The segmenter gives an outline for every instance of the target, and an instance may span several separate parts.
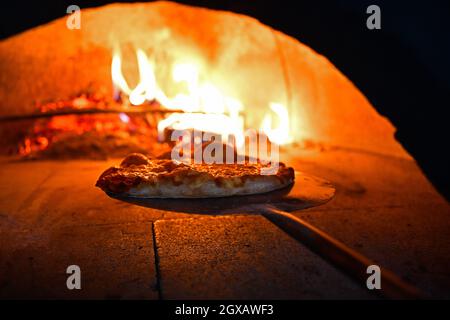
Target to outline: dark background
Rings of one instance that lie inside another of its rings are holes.
[[[439,1],[347,0],[274,1],[200,0],[183,0],[178,2],[217,9],[228,10],[253,16],[264,23],[296,38],[331,60],[366,96],[380,113],[390,119],[397,129],[396,137],[415,158],[424,172],[443,195],[450,200],[450,184],[448,142],[449,133],[446,108],[450,105],[450,27],[450,1]],[[113,1],[69,1],[63,0],[52,2],[15,0],[1,3],[0,22],[0,37],[4,38],[65,15],[67,6],[75,3],[82,8],[99,6]],[[381,30],[367,30],[366,25],[366,7],[376,3],[381,9]]]

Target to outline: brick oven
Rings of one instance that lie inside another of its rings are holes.
[[[139,152],[151,157],[161,157],[174,147],[167,134],[174,129],[194,129],[238,136],[246,129],[259,130],[280,147],[280,158],[298,170],[328,180],[336,190],[331,200],[292,213],[386,268],[430,297],[448,297],[450,285],[449,206],[422,172],[413,158],[394,137],[395,126],[379,113],[357,87],[326,58],[301,42],[248,16],[167,2],[115,4],[82,10],[81,29],[70,30],[64,17],[0,41],[0,154],[0,298],[21,298],[268,299],[343,298],[372,299],[373,295],[303,243],[297,241],[260,215],[220,209],[207,215],[199,211],[183,212],[184,202],[165,209],[148,207],[107,196],[93,185],[102,171],[131,152]],[[83,272],[83,290],[66,290],[66,267],[77,264]]]

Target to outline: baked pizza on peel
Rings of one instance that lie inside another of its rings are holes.
[[[294,170],[280,162],[276,173],[269,175],[264,175],[260,172],[266,165],[259,163],[231,164],[187,164],[165,159],[148,159],[145,155],[135,153],[126,157],[119,166],[112,167],[103,172],[95,185],[106,192],[118,195],[142,198],[198,198],[221,197],[264,193],[283,188],[293,183],[294,179]]]

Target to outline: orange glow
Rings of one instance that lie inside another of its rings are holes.
[[[291,139],[289,135],[289,116],[288,111],[284,105],[276,103],[271,103],[270,106],[271,110],[278,116],[279,120],[279,125],[273,130],[272,125],[273,119],[271,114],[266,114],[263,120],[261,127],[262,131],[266,134],[271,141],[281,145],[287,143],[291,142]]]
[[[198,65],[184,62],[174,63],[171,70],[174,84],[185,84],[186,91],[180,92],[169,98],[159,85],[156,79],[155,68],[153,63],[143,50],[137,48],[136,55],[140,80],[135,88],[130,88],[121,70],[121,57],[117,51],[113,55],[111,70],[113,84],[116,92],[120,92],[128,96],[129,103],[136,106],[148,101],[156,100],[166,109],[177,111],[158,123],[158,136],[162,139],[167,128],[175,130],[194,129],[221,134],[225,142],[229,134],[235,135],[237,145],[241,145],[244,141],[245,119],[246,108],[239,99],[225,95],[216,85],[207,81],[200,81],[200,69]],[[288,109],[280,103],[268,102],[271,110],[265,113],[260,128],[269,138],[273,143],[284,144],[291,142]],[[277,128],[272,128],[273,123],[278,123]],[[276,115],[275,119],[272,114]]]

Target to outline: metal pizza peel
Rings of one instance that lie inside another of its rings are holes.
[[[137,205],[160,210],[197,214],[219,215],[230,214],[255,214],[262,215],[278,227],[357,281],[361,285],[365,287],[368,275],[367,270],[370,265],[377,265],[372,261],[358,252],[350,248],[338,240],[293,214],[293,212],[325,204],[335,196],[335,189],[329,181],[306,173],[295,171],[295,182],[290,186],[264,194],[215,198],[196,198],[170,199],[125,197],[109,194],[111,197]],[[385,268],[380,267],[382,290],[374,290],[383,297],[395,299],[415,299],[424,297],[418,289],[406,283],[393,273]]]

